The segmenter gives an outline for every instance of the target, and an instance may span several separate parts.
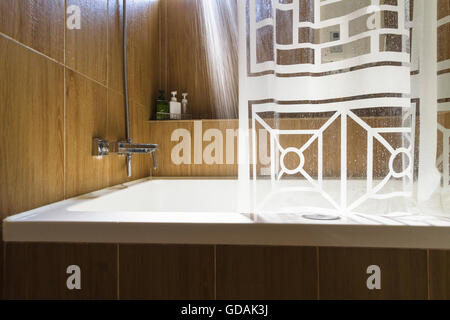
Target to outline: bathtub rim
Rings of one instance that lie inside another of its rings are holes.
[[[24,221],[20,219],[33,214],[38,214],[41,210],[55,209],[73,204],[82,199],[101,196],[119,190],[125,186],[132,186],[153,180],[237,180],[233,178],[207,177],[200,179],[190,177],[182,178],[162,178],[146,178],[111,187],[84,195],[51,204],[11,216],[4,219],[2,225],[4,242],[44,242],[67,243],[117,243],[156,244],[226,245],[300,246],[336,247],[397,248],[450,250],[450,227],[438,226],[415,226],[405,225],[400,226],[380,225],[317,223],[308,224],[268,223],[255,222],[245,223],[188,223],[96,221]]]

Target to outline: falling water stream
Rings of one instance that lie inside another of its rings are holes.
[[[213,93],[213,101],[215,108],[215,113],[218,118],[237,118],[238,110],[237,106],[238,102],[237,85],[238,81],[237,64],[238,56],[238,38],[237,5],[235,0],[202,0],[201,5],[202,13],[200,17],[201,21],[201,30],[204,36],[203,38],[204,44],[207,54],[207,61],[208,73]]]

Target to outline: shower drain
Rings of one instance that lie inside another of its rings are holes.
[[[335,215],[319,214],[305,214],[301,216],[306,219],[313,220],[328,221],[339,220],[342,218],[340,217]]]

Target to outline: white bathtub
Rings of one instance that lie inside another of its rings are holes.
[[[263,213],[256,215],[249,212],[249,200],[254,191],[245,188],[235,180],[193,180],[171,179],[152,180],[147,179],[107,189],[26,212],[5,219],[3,225],[4,242],[63,242],[108,243],[208,244],[330,246],[450,249],[450,219],[445,216],[398,214],[387,217],[374,215],[356,214],[343,216],[340,220],[320,222],[305,219],[299,214],[288,213],[280,214]]]

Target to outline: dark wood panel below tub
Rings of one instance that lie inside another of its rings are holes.
[[[4,299],[3,298],[3,296],[4,280],[3,282],[4,276],[4,246],[2,234],[2,229],[3,227],[1,221],[0,224],[0,300]]]
[[[111,244],[66,244],[44,243],[6,243],[5,248],[5,299],[117,299],[117,245]],[[74,278],[68,278],[75,275],[76,271],[68,270],[69,266],[78,266],[80,273],[80,289],[69,290],[67,284],[68,279],[71,285],[76,284]]]
[[[427,250],[385,249],[335,248],[319,248],[319,267],[320,299],[403,299],[428,299],[427,266]],[[377,273],[379,276],[380,290],[375,286]],[[367,269],[372,266],[379,266],[379,272],[373,268]],[[370,288],[368,288],[368,280]]]
[[[273,247],[251,246],[218,246],[216,254],[216,271],[217,299],[236,299],[240,300],[265,299],[317,299],[317,263],[316,248],[298,247]]]
[[[429,250],[429,287],[430,299],[437,300],[450,300],[450,251]]]
[[[156,245],[119,245],[120,299],[147,299],[160,300],[183,299],[195,300],[214,299],[214,246]]]

